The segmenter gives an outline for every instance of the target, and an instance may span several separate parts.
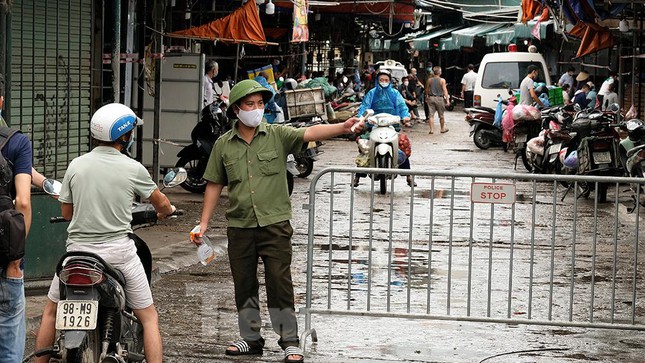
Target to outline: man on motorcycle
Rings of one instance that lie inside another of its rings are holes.
[[[264,105],[273,94],[254,80],[243,80],[234,86],[230,93],[230,106],[227,111],[227,116],[232,119],[238,119],[230,130],[218,139],[212,151],[204,177],[208,182],[206,189],[199,229],[195,243],[201,245],[201,238],[207,231],[208,226],[223,189],[227,187],[229,208],[226,212],[229,260],[235,287],[235,300],[241,339],[235,341],[224,351],[228,355],[259,355],[263,353],[264,342],[260,329],[262,324],[259,306],[259,284],[257,276],[258,258],[264,262],[268,310],[271,318],[274,331],[281,337],[278,343],[285,352],[285,362],[304,362],[303,352],[299,348],[299,339],[294,304],[294,295],[290,268],[292,255],[291,240],[293,230],[290,224],[291,208],[286,178],[286,163],[288,154],[301,152],[309,141],[323,140],[342,134],[351,132],[351,127],[358,122],[358,118],[350,118],[343,123],[333,124],[322,124],[301,128],[263,122]],[[363,126],[358,123],[357,130]]]
[[[101,107],[92,117],[90,126],[95,148],[90,152],[74,159],[69,165],[64,177],[59,198],[63,218],[71,221],[68,228],[67,251],[83,251],[97,254],[123,274],[126,282],[125,289],[127,304],[142,324],[145,355],[147,363],[162,362],[162,344],[158,324],[158,317],[144,268],[138,256],[134,242],[130,239],[132,215],[131,209],[135,194],[150,200],[160,219],[175,212],[175,208],[158,188],[143,165],[123,154],[133,143],[133,129],[142,122],[131,109],[121,104],[113,103]],[[57,305],[60,296],[58,276],[54,276],[48,295],[49,300],[44,310],[36,341],[36,350],[54,345],[55,325]],[[48,362],[50,357],[38,357],[35,362]]]

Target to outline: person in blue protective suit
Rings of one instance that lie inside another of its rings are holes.
[[[270,90],[273,94],[269,101],[265,104],[265,111],[264,118],[266,119],[267,123],[271,124],[275,122],[277,117],[278,112],[283,112],[277,104],[275,100],[276,91],[274,87],[269,83],[265,73],[264,72],[260,75],[255,77],[254,80],[264,87]]]
[[[375,114],[382,113],[387,113],[400,116],[404,125],[409,126],[410,116],[407,106],[403,97],[399,91],[392,87],[391,80],[391,73],[387,70],[379,70],[377,74],[377,85],[368,92],[363,99],[358,115],[361,115],[366,109],[373,109]]]
[[[410,126],[410,113],[403,97],[399,91],[392,87],[391,82],[391,73],[387,70],[379,70],[377,73],[377,85],[368,92],[363,99],[361,106],[358,111],[358,115],[362,115],[367,109],[372,109],[375,114],[382,113],[387,113],[401,117],[402,123],[407,126]],[[356,174],[352,184],[356,187],[360,182],[360,178],[366,176],[366,174]],[[408,158],[405,158],[405,161],[398,167],[402,169],[410,169],[410,163]],[[407,176],[407,182],[409,186],[416,185],[411,176]],[[361,135],[360,137],[369,139],[369,135]],[[368,123],[366,129],[367,130],[371,129]]]

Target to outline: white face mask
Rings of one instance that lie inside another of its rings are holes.
[[[390,84],[390,82],[379,82],[379,85],[383,88],[385,88],[389,86]]]
[[[261,122],[263,117],[264,111],[263,107],[249,111],[239,109],[238,117],[243,124],[247,126],[252,128],[257,127]]]
[[[404,87],[405,86],[408,86],[409,84],[409,82],[403,82]]]

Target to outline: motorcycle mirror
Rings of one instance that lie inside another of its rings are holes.
[[[183,183],[187,178],[187,171],[183,168],[178,167],[168,170],[164,177],[163,182],[164,187],[174,187]]]
[[[48,178],[43,181],[42,186],[43,191],[48,194],[54,196],[59,196],[62,187],[62,183],[57,180]]]
[[[576,111],[577,112],[582,110],[581,106],[579,104],[575,104],[574,107],[574,111]]]

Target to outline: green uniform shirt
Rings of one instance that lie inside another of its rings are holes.
[[[230,205],[226,213],[230,227],[249,228],[262,227],[291,219],[291,208],[286,177],[286,163],[288,154],[301,152],[304,148],[303,140],[306,129],[280,125],[270,125],[263,122],[256,128],[255,134],[250,144],[243,140],[237,131],[237,122],[233,128],[218,139],[211,154],[203,178],[214,183],[227,186]]]

